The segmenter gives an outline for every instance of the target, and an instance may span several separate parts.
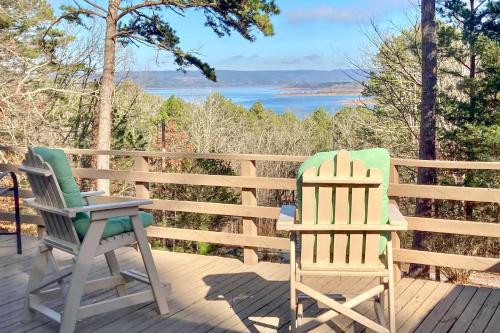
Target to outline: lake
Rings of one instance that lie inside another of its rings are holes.
[[[166,98],[172,95],[176,96],[190,102],[194,102],[204,100],[209,94],[217,92],[236,103],[249,108],[256,102],[261,102],[265,108],[270,109],[279,114],[288,111],[292,112],[302,119],[308,114],[317,109],[323,107],[331,113],[335,113],[346,103],[353,100],[357,100],[361,97],[357,95],[348,96],[280,96],[279,94],[290,92],[276,87],[211,87],[209,88],[146,88],[146,91],[152,94]]]

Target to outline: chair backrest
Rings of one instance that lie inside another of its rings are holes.
[[[301,180],[302,184],[300,222],[304,224],[380,224],[383,218],[382,213],[383,206],[382,201],[384,177],[379,169],[375,168],[367,169],[363,161],[358,159],[350,160],[350,153],[345,150],[340,150],[333,159],[328,159],[319,166],[309,166],[303,171]],[[380,233],[373,233],[346,231],[336,231],[334,232],[320,232],[302,233],[300,261],[302,266],[333,265],[380,265],[379,253]]]
[[[27,177],[32,189],[35,198],[35,202],[45,206],[61,209],[68,208],[53,169],[49,163],[45,162],[43,158],[35,152],[34,147],[29,147],[25,156],[25,160],[20,170],[26,173]],[[79,247],[80,241],[74,228],[71,218],[60,215],[47,211],[39,210],[45,225],[45,231],[50,238],[55,241],[61,241],[72,248]]]

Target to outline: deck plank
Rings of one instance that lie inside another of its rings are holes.
[[[468,333],[480,332],[484,331],[494,314],[500,303],[500,289],[496,289],[491,292],[489,296],[486,300],[478,314],[474,319],[468,329]]]
[[[498,330],[500,326],[500,305],[498,305],[496,310],[488,324],[484,332],[487,333],[498,333]]]
[[[453,325],[463,312],[478,289],[477,287],[469,286],[465,286],[460,294],[452,305],[433,330],[432,332],[439,333],[443,332],[447,332]]]
[[[219,300],[214,303],[210,304],[210,316],[204,316],[199,320],[203,323],[197,327],[193,327],[191,332],[195,333],[200,332],[205,332],[210,326],[218,328],[213,331],[231,329],[235,324],[242,323],[242,320],[256,313],[269,302],[270,299],[281,299],[287,297],[289,288],[288,279],[288,267],[282,265],[268,264],[273,266],[272,274],[262,272],[262,267],[257,267],[255,272],[258,276],[254,281],[253,285],[248,285],[242,290],[232,290],[231,292],[221,296]]]
[[[396,312],[396,316],[397,320],[396,325],[398,332],[400,332],[402,327],[414,313],[418,311],[423,304],[435,291],[441,284],[439,282],[429,281],[425,281],[425,283],[415,295],[403,306],[402,306],[401,310]]]
[[[167,296],[171,312],[163,317],[158,316],[155,303],[139,305],[86,319],[77,324],[76,333],[89,332],[141,332],[150,333],[157,332],[228,333],[245,332],[287,332],[289,323],[289,269],[287,264],[271,263],[266,262],[251,266],[245,265],[237,259],[160,251],[152,251],[160,276],[171,283],[172,292]],[[416,332],[496,332],[500,323],[500,290],[467,286],[404,278],[396,284],[396,303],[398,331],[404,333],[414,331],[417,326]],[[26,324],[20,323],[24,292],[38,242],[36,239],[23,237],[23,255],[15,254],[15,242],[0,237],[0,332],[27,333],[57,332],[59,326],[39,315],[33,322]],[[372,278],[352,277],[306,277],[305,282],[323,292],[340,292],[348,294],[358,294],[377,281]],[[318,327],[312,332],[328,332],[337,331],[358,332],[366,329],[342,315],[329,322]],[[118,260],[122,268],[143,269],[139,254],[131,248],[117,250]],[[96,291],[84,296],[83,303],[90,303],[108,299],[115,296],[115,290]],[[110,274],[102,256],[96,258],[91,275],[92,279]],[[304,305],[306,315],[314,317],[326,311],[317,307],[315,302],[305,300]],[[372,304],[368,302],[355,307],[357,311],[371,318],[375,318]],[[145,289],[145,285],[133,282],[129,287],[129,292],[135,292]],[[63,300],[55,300],[48,303],[61,311]],[[57,260],[66,260],[67,256],[57,252]]]
[[[470,301],[460,316],[456,321],[449,332],[452,333],[462,333],[466,332],[469,326],[472,322],[481,309],[481,308],[491,292],[491,289],[485,288],[479,288]]]
[[[427,333],[431,332],[452,305],[455,300],[459,295],[464,288],[465,287],[461,285],[457,285],[452,288],[451,292],[447,294],[445,298],[441,299],[431,312],[426,316],[422,322],[415,331],[415,333]]]
[[[227,285],[222,289],[215,285],[208,285],[207,295],[212,295],[202,299],[178,312],[169,319],[169,330],[180,332],[188,330],[192,332],[196,331],[200,326],[215,327],[223,322],[226,318],[237,315],[237,311],[242,309],[240,304],[249,299],[256,300],[259,294],[263,289],[270,291],[271,282],[275,277],[279,277],[281,272],[272,265],[268,264],[259,264],[258,266],[265,266],[260,275],[252,271],[233,274],[232,283]],[[154,326],[149,328],[144,332],[156,332],[158,327]],[[250,310],[252,307],[252,302],[247,301],[245,304]],[[214,288],[217,288],[217,294],[213,293]],[[214,324],[206,323],[211,320]],[[244,284],[240,283],[245,280]]]
[[[413,332],[422,321],[433,309],[440,300],[447,296],[451,289],[453,285],[448,283],[439,283],[438,285],[431,294],[431,295],[424,300],[419,308],[403,323],[399,329],[399,333],[406,333]]]

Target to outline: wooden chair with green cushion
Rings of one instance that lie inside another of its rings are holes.
[[[38,312],[60,323],[60,332],[73,332],[77,321],[98,314],[145,302],[156,301],[161,315],[168,313],[165,290],[160,282],[149,246],[144,228],[152,224],[152,215],[138,210],[139,206],[151,204],[152,200],[127,200],[99,203],[101,191],[81,193],[73,177],[69,163],[63,150],[40,147],[29,147],[25,160],[19,170],[26,173],[35,198],[24,200],[24,204],[37,210],[43,219],[45,227],[45,231],[40,243],[28,284],[23,321],[32,321],[34,312]],[[132,270],[120,271],[114,250],[136,242],[140,250],[147,274]],[[115,288],[119,297],[87,305],[80,305],[83,292],[89,292],[104,288]],[[94,280],[86,281],[92,264],[93,258],[101,254],[105,255],[111,276]],[[74,264],[63,268],[59,267],[52,253],[52,249],[58,249],[74,256]],[[151,289],[127,295],[127,282],[138,281],[151,285]],[[44,303],[59,296],[65,298],[63,313],[55,311]],[[52,266],[55,276],[43,280],[48,265]],[[64,282],[67,277],[69,282]]]
[[[406,230],[407,224],[395,205],[390,205],[387,194],[390,165],[390,154],[383,148],[349,152],[345,150],[317,154],[305,161],[299,170],[297,181],[298,195],[298,210],[289,205],[282,208],[277,226],[278,230],[290,231],[291,249],[290,261],[291,273],[291,331],[305,332],[342,314],[377,332],[395,332],[394,284],[391,231]],[[378,285],[350,299],[342,295],[325,295],[311,286],[304,284],[302,277],[308,275],[333,276],[371,276],[380,278]],[[306,323],[302,322],[303,314],[301,301],[306,298],[311,298],[331,309]],[[374,301],[378,323],[353,310],[356,305],[369,300]],[[386,326],[384,310],[384,300],[388,291],[388,304],[389,322]]]

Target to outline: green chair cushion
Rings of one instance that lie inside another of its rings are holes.
[[[43,147],[35,147],[34,152],[42,157],[52,168],[59,184],[63,197],[68,208],[76,208],[85,206],[82,198],[80,190],[72,174],[72,171],[66,155],[63,150]],[[132,224],[129,216],[109,218],[103,233],[103,238],[110,237],[121,233],[133,231]],[[82,240],[90,226],[90,218],[88,214],[84,213],[78,213],[73,220],[76,232]],[[150,213],[139,212],[139,216],[145,228],[153,224],[153,217]]]
[[[380,148],[369,149],[356,151],[350,151],[350,161],[357,160],[363,161],[366,168],[376,168],[380,170],[383,176],[382,191],[382,205],[381,224],[384,224],[388,223],[388,205],[389,201],[388,194],[388,190],[390,170],[390,154],[386,149]],[[319,167],[327,160],[334,159],[337,154],[336,150],[328,152],[321,152],[312,156],[302,163],[298,171],[297,178],[297,186],[299,217],[299,222],[301,217],[302,187],[302,175],[305,170],[313,166],[317,168],[319,173]],[[382,255],[387,242],[387,236],[382,232],[380,239],[380,246],[379,250]]]
[[[54,149],[43,147],[35,147],[34,149],[35,153],[41,156],[52,168],[57,179],[65,201],[68,208],[74,208],[83,207],[84,203],[78,186],[73,176],[69,162],[63,150],[59,149]]]
[[[134,231],[131,220],[129,216],[122,216],[118,217],[109,218],[106,224],[103,234],[103,238],[111,237],[122,233]],[[90,226],[90,216],[84,213],[84,214],[74,219],[74,223],[75,229],[79,237],[83,239]],[[152,226],[153,222],[153,215],[149,213],[143,212],[139,212],[139,217],[144,227]]]

